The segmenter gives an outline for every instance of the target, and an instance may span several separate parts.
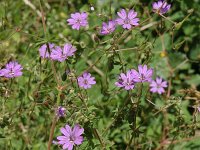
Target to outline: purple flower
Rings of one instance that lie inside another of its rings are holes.
[[[134,82],[151,82],[153,73],[153,69],[152,68],[148,69],[147,66],[148,65],[141,66],[143,65],[139,65],[138,68],[138,73],[136,70],[132,69],[131,72],[131,73],[133,77]]]
[[[65,61],[67,57],[63,52],[62,48],[58,46],[56,46],[54,50],[53,49],[50,56],[52,60],[56,60],[61,62]]]
[[[80,136],[83,134],[84,130],[85,129],[81,128],[78,124],[76,124],[73,129],[68,125],[64,125],[66,126],[60,129],[60,130],[63,135],[62,136],[58,136],[57,139],[58,140],[57,144],[62,145],[62,148],[65,150],[65,149],[72,150],[74,145],[78,145],[82,144],[83,140],[83,136]]]
[[[65,44],[64,47],[64,51],[63,49],[64,53],[68,56],[66,57],[73,56],[75,51],[76,51],[76,48],[74,47],[70,44]]]
[[[164,88],[168,87],[167,86],[167,82],[163,80],[162,79],[162,78],[157,77],[155,81],[152,81],[150,85],[151,89],[149,90],[153,93],[156,93],[161,94],[165,92]]]
[[[109,34],[113,32],[114,32],[114,31],[116,27],[116,22],[114,21],[109,21],[107,25],[104,21],[102,24],[102,28],[100,32],[100,34],[105,35]]]
[[[132,71],[128,71],[126,74],[122,73],[120,75],[118,81],[114,84],[118,87],[120,87],[125,89],[126,90],[130,90],[134,88],[134,85],[135,81],[134,83],[133,78],[131,72]]]
[[[12,78],[22,76],[23,72],[22,74],[22,69],[23,69],[21,65],[19,63],[15,61],[10,61],[12,62],[7,63],[5,67],[5,68],[0,70],[0,76],[2,76],[8,78]]]
[[[73,56],[75,51],[76,51],[76,48],[74,47],[70,44],[65,44],[63,49],[60,47],[58,46],[54,48],[56,49],[53,49],[50,56],[52,60],[56,60],[61,62],[65,61],[68,57]]]
[[[0,77],[3,76],[4,76],[4,70],[2,69],[0,69]]]
[[[153,11],[156,12],[161,13],[159,14],[163,14],[167,12],[167,10],[168,12],[171,7],[171,4],[166,4],[168,3],[163,0],[158,0],[158,2],[153,2],[152,7],[153,7]]]
[[[50,56],[48,49],[47,50],[47,45],[48,44],[43,44],[39,49],[40,56],[43,58],[49,58]],[[55,46],[54,44],[50,43],[48,45],[49,45],[50,51],[51,52]]]
[[[121,24],[124,29],[131,29],[132,26],[136,26],[139,25],[138,20],[139,22],[139,18],[136,18],[137,14],[138,13],[133,11],[135,10],[129,10],[129,12],[127,12],[125,11],[127,10],[123,9],[119,12],[117,12],[118,15],[120,17],[116,19],[116,21],[120,26]]]
[[[88,25],[88,21],[87,20],[88,14],[84,12],[81,13],[77,12],[72,14],[71,13],[71,18],[69,19],[67,19],[68,25],[71,25],[72,26],[72,30],[73,29],[79,30],[81,26],[84,27]]]
[[[96,84],[95,78],[90,76],[92,75],[91,74],[86,72],[84,73],[83,74],[83,75],[79,77],[78,78],[78,83],[79,87],[81,87],[85,89],[91,88],[91,85]]]
[[[64,117],[65,115],[65,111],[67,110],[63,107],[61,106],[59,106],[56,111],[56,115],[60,118],[60,117]]]

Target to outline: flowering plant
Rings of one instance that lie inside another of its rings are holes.
[[[178,1],[157,0],[153,1],[103,0],[77,1],[69,0],[65,1],[45,0],[33,1],[29,0],[17,1],[0,1],[0,40],[0,142],[0,149],[45,149],[49,150],[54,149],[76,150],[99,149],[125,150],[134,149],[194,149],[199,147],[199,141],[198,130],[200,126],[199,122],[200,103],[199,50],[199,6],[197,1],[190,3],[186,0]]]

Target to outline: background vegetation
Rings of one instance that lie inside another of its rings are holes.
[[[200,9],[199,0],[173,0],[167,1],[173,5],[171,9],[166,15],[167,19],[152,12],[152,1],[145,0],[42,0],[16,0],[0,0],[0,67],[4,66],[9,60],[17,60],[24,67],[23,76],[12,80],[0,77],[0,150],[18,150],[27,149],[40,150],[47,149],[51,126],[54,117],[57,97],[61,98],[61,105],[66,108],[66,116],[58,121],[55,128],[54,139],[60,134],[60,128],[66,124],[72,125],[78,123],[85,129],[84,136],[84,143],[76,149],[134,149],[184,149],[200,149],[199,115],[197,109],[200,104],[200,62]],[[137,68],[138,64],[147,64],[155,69],[155,76],[160,76],[169,82],[169,87],[163,96],[148,93],[148,84],[144,85],[141,95],[141,105],[135,106],[140,87],[136,87],[131,93],[118,88],[114,85],[120,73],[132,68]],[[57,82],[54,77],[50,61],[40,59],[38,49],[45,42],[52,42],[60,46],[70,42],[78,48],[74,57],[63,63],[55,62],[56,72],[61,80]],[[122,8],[134,8],[140,19],[140,26],[129,31],[125,31],[119,26],[113,35],[106,36],[98,35],[103,21],[107,21],[112,18],[116,18],[116,12]],[[70,17],[70,13],[85,11],[89,13],[89,28],[78,31],[72,30],[65,20]],[[87,91],[79,89],[73,79],[86,70],[96,77],[97,84]],[[133,118],[136,118],[136,127],[133,132]],[[81,102],[80,95],[87,104],[88,109]],[[41,21],[44,16],[46,29]],[[134,107],[138,107],[138,113],[134,112]],[[52,145],[52,149],[58,149],[57,145]],[[94,133],[92,129],[97,129],[98,135]],[[66,75],[66,69],[70,72]],[[91,11],[91,6],[95,8]]]

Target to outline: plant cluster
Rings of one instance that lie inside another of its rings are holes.
[[[184,36],[181,31],[188,19],[196,23],[199,19],[191,18],[192,14],[199,16],[196,12],[196,8],[188,10],[186,15],[173,16],[172,12],[176,15],[177,6],[163,0],[152,2],[134,2],[133,7],[131,2],[115,2],[111,0],[98,2],[92,0],[88,2],[71,1],[67,2],[67,12],[60,11],[60,18],[55,14],[65,2],[61,1],[60,5],[48,5],[52,2],[44,1],[36,3],[27,0],[23,2],[38,15],[37,25],[30,25],[16,30],[10,37],[20,36],[18,51],[11,53],[15,56],[9,56],[0,51],[1,56],[0,71],[0,100],[1,104],[0,119],[0,139],[0,149],[59,149],[104,149],[180,149],[181,146],[187,149],[200,148],[199,142],[193,142],[198,136],[200,104],[200,93],[198,89],[200,85],[199,66],[199,50],[195,40],[200,37],[188,28],[184,29]],[[6,31],[10,26],[6,12],[0,26],[2,31]],[[9,41],[16,39],[8,38],[0,43],[3,47]],[[53,17],[45,11],[46,6],[53,13]],[[1,3],[6,9],[10,1]],[[100,11],[97,7],[108,8]],[[7,48],[12,50],[10,41]],[[22,2],[16,2],[20,7]],[[186,2],[179,2],[182,6]],[[178,38],[181,32],[182,37]],[[196,29],[200,27],[192,26]]]

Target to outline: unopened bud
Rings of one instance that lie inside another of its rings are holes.
[[[94,11],[94,7],[92,5],[90,8],[91,11]]]

